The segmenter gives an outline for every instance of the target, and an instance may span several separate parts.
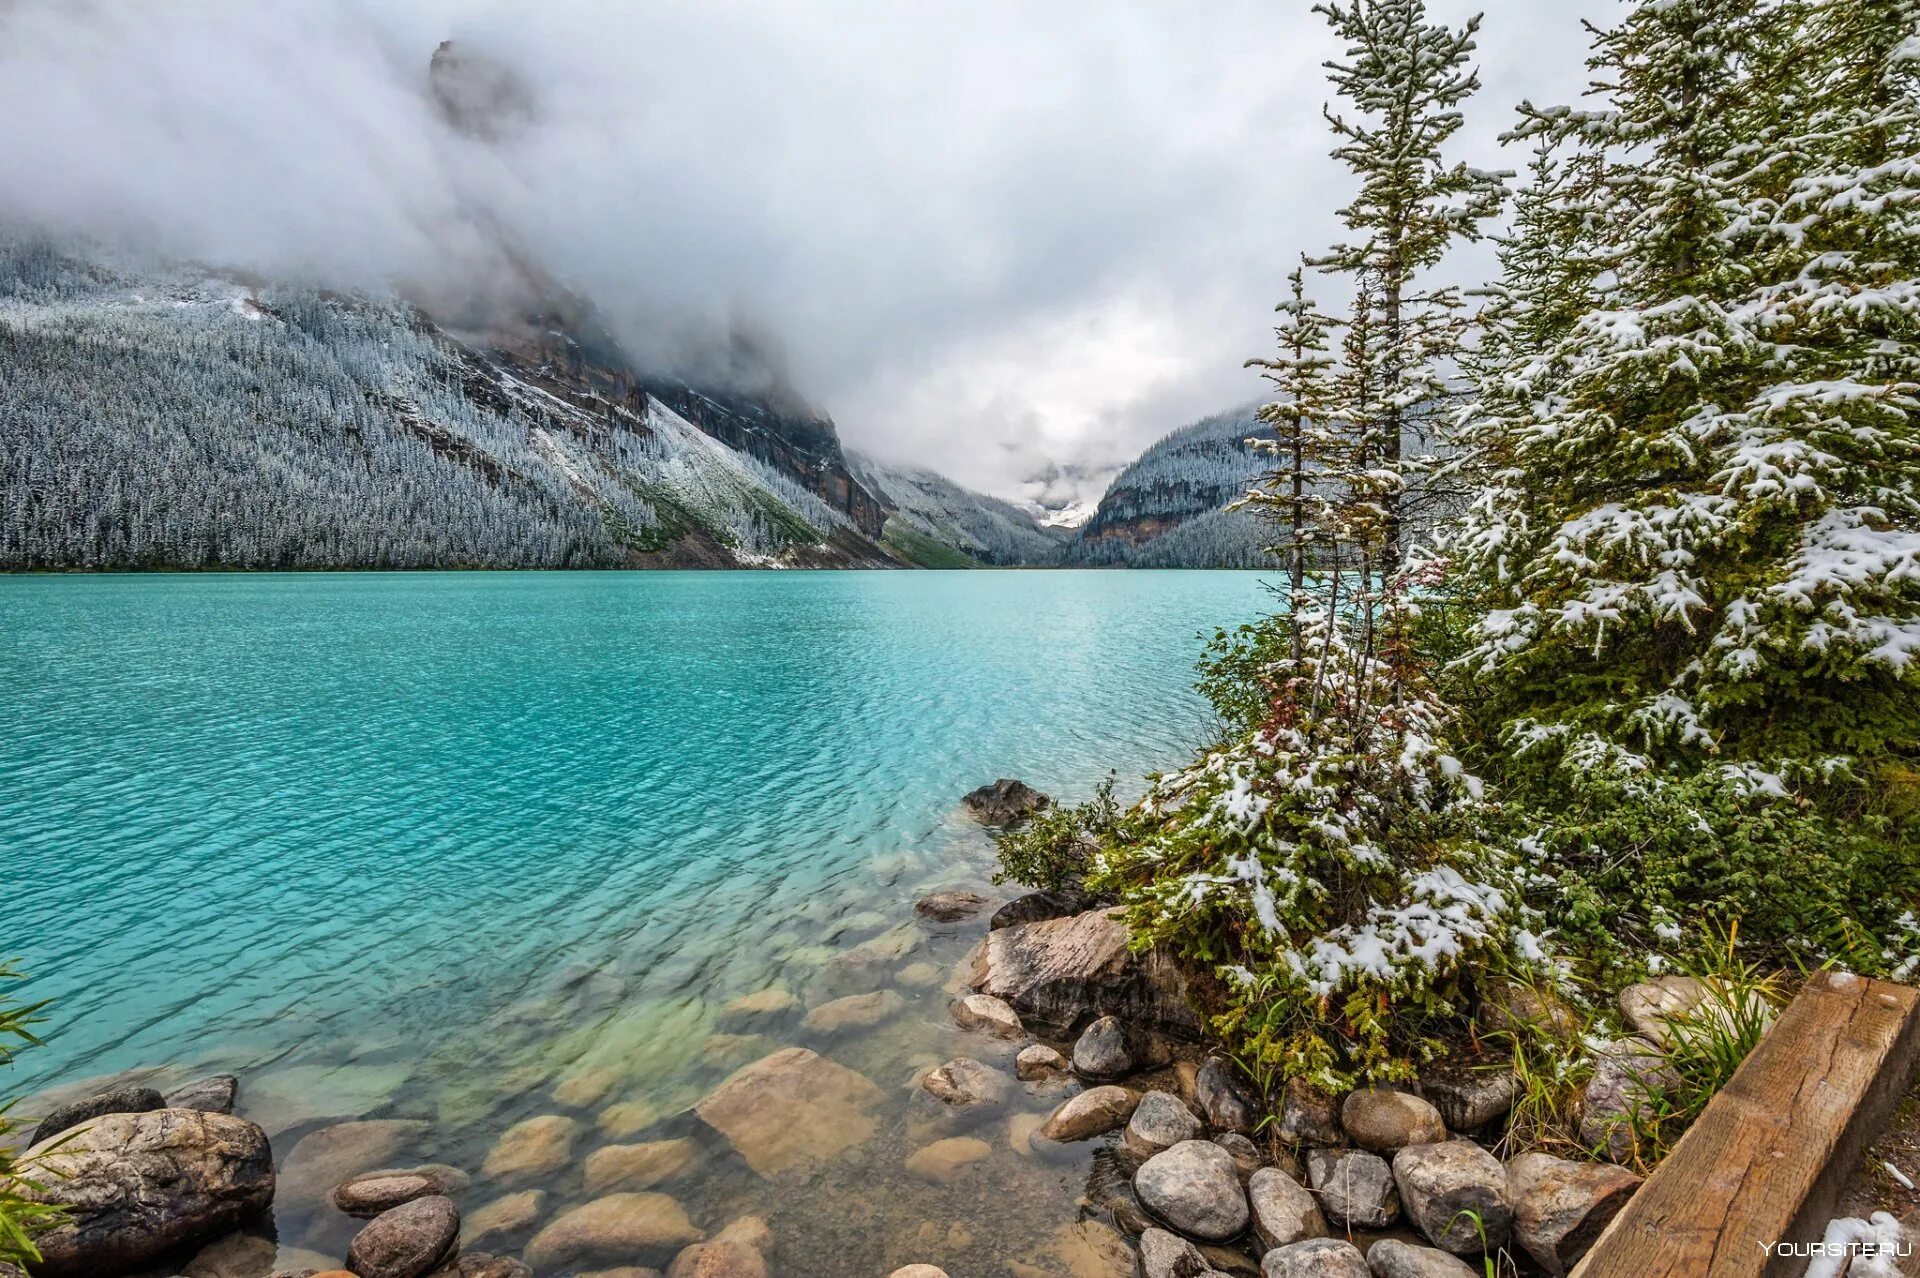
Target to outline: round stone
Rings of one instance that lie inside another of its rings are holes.
[[[1224,1241],[1240,1233],[1249,1224],[1249,1207],[1230,1154],[1212,1142],[1195,1139],[1184,1141],[1146,1160],[1134,1175],[1134,1189],[1143,1207],[1178,1233],[1205,1241]]]

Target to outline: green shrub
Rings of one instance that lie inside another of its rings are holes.
[[[1020,826],[996,837],[1002,869],[994,875],[994,882],[1024,884],[1044,891],[1057,892],[1084,888],[1092,856],[1103,841],[1115,838],[1125,817],[1114,795],[1115,777],[1110,773],[1089,801],[1071,807],[1057,806],[1042,810]]]
[[[33,1240],[34,1236],[57,1223],[63,1216],[58,1209],[30,1199],[27,1194],[37,1188],[28,1171],[19,1164],[16,1135],[25,1125],[10,1116],[12,1101],[0,1105],[0,1260],[23,1268],[41,1259]],[[45,1003],[21,1003],[0,989],[0,1069],[10,1064],[20,1050],[41,1044],[32,1027],[41,1022]],[[12,965],[0,964],[0,985],[25,979]]]

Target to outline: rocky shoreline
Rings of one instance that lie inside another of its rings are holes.
[[[1063,1220],[1049,1248],[1005,1263],[1009,1278],[1309,1278],[1457,1278],[1477,1272],[1463,1259],[1505,1247],[1549,1275],[1566,1275],[1640,1182],[1618,1164],[1525,1152],[1503,1161],[1494,1153],[1517,1093],[1510,1071],[1435,1068],[1413,1086],[1326,1096],[1296,1084],[1266,1096],[1207,1041],[1187,976],[1163,956],[1131,951],[1123,924],[1076,893],[1030,893],[1002,903],[957,887],[915,901],[916,924],[963,939],[985,922],[985,933],[953,971],[919,961],[901,970],[901,985],[943,986],[952,1030],[977,1047],[914,1069],[900,1172],[917,1184],[965,1185],[1007,1150],[1039,1167],[1078,1168],[1092,1152],[1078,1219]],[[34,1278],[173,1273],[214,1278],[771,1278],[780,1249],[767,1218],[745,1213],[707,1226],[664,1187],[717,1145],[780,1193],[803,1195],[875,1142],[888,1092],[832,1053],[900,1017],[907,1000],[893,987],[843,995],[803,1008],[788,990],[773,986],[718,1007],[715,1025],[744,1035],[787,1022],[811,1046],[781,1045],[734,1071],[689,1109],[667,1121],[640,1102],[613,1103],[597,1120],[604,1141],[581,1162],[572,1154],[578,1121],[559,1113],[524,1118],[503,1130],[478,1167],[482,1188],[505,1190],[462,1213],[474,1176],[450,1165],[392,1163],[425,1121],[378,1117],[310,1129],[278,1158],[263,1127],[235,1114],[241,1083],[219,1074],[170,1092],[118,1085],[45,1115],[25,1156],[47,1199],[69,1207],[69,1222],[39,1239],[45,1257]],[[1660,1076],[1667,1021],[1699,1003],[1698,983],[1674,976],[1622,992],[1620,1010],[1637,1034],[1601,1047],[1580,1132],[1592,1147],[1622,1159],[1624,1121]],[[363,1221],[342,1253],[294,1255],[244,1229],[279,1197]],[[971,1278],[973,1268],[950,1269],[985,1219],[928,1220],[902,1247],[915,1255],[889,1278]],[[968,807],[996,825],[1047,802],[1038,792],[1006,781],[969,797]],[[1486,1029],[1556,1016],[1534,991],[1512,987],[1478,1009]],[[600,1105],[607,1091],[589,1071],[564,1077],[553,1090],[561,1105]],[[549,1199],[553,1180],[578,1169],[587,1198],[575,1204]]]

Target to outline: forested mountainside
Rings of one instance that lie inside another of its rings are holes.
[[[1271,428],[1258,421],[1252,407],[1202,419],[1162,437],[1117,477],[1104,494],[1093,515],[1068,546],[1063,561],[1069,564],[1183,568],[1188,567],[1261,568],[1273,563],[1263,549],[1272,542],[1272,531],[1255,512],[1227,510],[1274,462],[1247,443],[1250,438],[1272,438]]]
[[[888,509],[882,540],[886,545],[913,561],[931,566],[961,566],[965,560],[994,565],[1041,565],[1058,561],[1068,537],[1067,531],[1040,527],[1029,512],[1009,502],[964,489],[937,473],[923,468],[886,464],[852,451],[847,456],[853,473],[862,485],[879,495]]]
[[[646,382],[586,358],[566,335],[483,347],[455,339],[407,304],[245,284],[213,275],[154,276],[85,264],[41,248],[0,248],[0,566],[15,568],[321,568],[899,565],[972,553],[973,542],[947,547],[930,525],[918,556],[878,542],[889,512],[848,472],[830,423],[804,421],[773,406],[665,381]]]

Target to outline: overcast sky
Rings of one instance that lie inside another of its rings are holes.
[[[503,227],[547,272],[594,300],[635,349],[666,348],[680,335],[745,323],[783,343],[796,388],[835,419],[850,446],[935,467],[976,488],[1034,497],[1049,466],[1089,468],[1082,496],[1095,497],[1109,470],[1173,426],[1259,396],[1261,382],[1240,364],[1266,348],[1271,308],[1296,255],[1328,243],[1352,182],[1327,155],[1322,60],[1339,51],[1306,0],[1214,0],[1170,4],[666,0],[622,6],[586,0],[348,0],[292,6],[233,0],[138,4],[77,0],[0,0],[0,218],[327,285],[432,287],[484,273],[490,228]],[[1580,16],[1612,18],[1611,0],[1432,0],[1434,16],[1456,22],[1483,8],[1482,79],[1460,155],[1485,167],[1520,167],[1494,143],[1518,99],[1570,100],[1585,84]],[[428,58],[445,37],[511,65],[532,91],[535,118],[488,144],[455,135],[423,95]]]

